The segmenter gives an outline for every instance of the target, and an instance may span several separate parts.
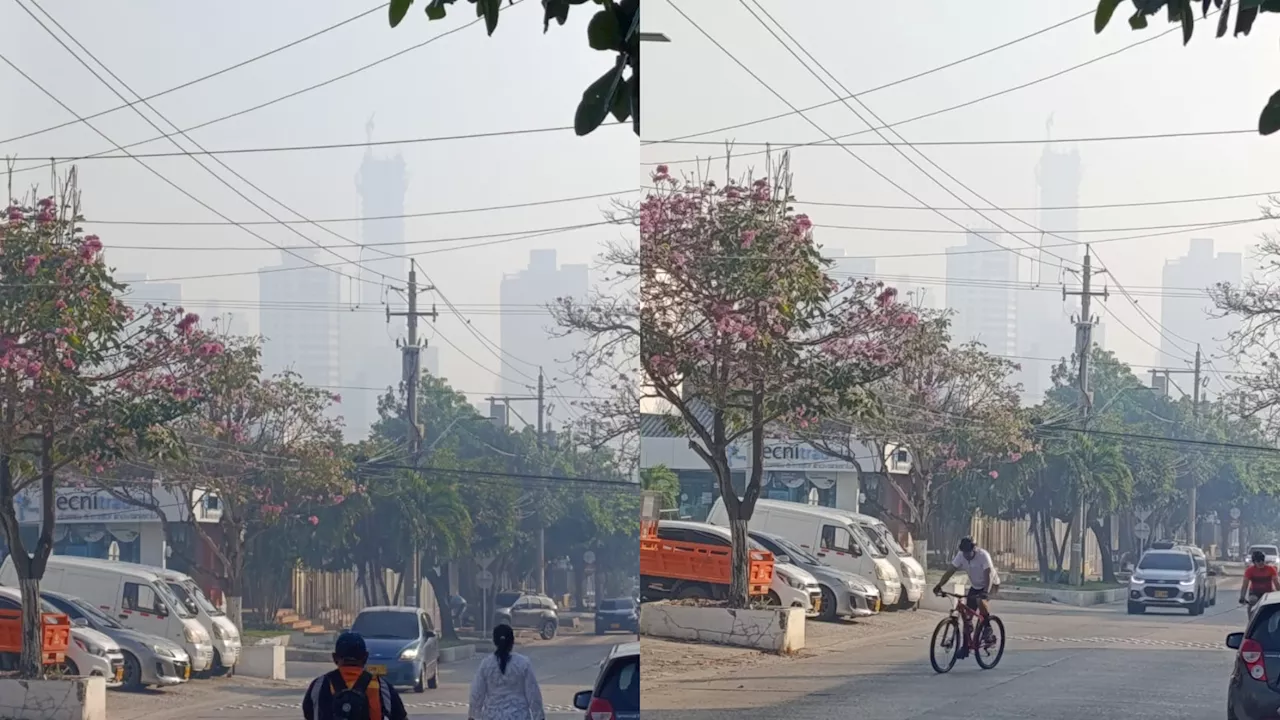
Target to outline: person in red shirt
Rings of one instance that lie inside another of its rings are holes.
[[[1260,551],[1256,551],[1251,556],[1252,564],[1245,569],[1243,582],[1241,588],[1240,603],[1252,605],[1268,592],[1280,591],[1280,579],[1278,575],[1277,568],[1266,563],[1265,555]]]

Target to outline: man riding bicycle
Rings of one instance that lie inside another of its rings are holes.
[[[952,567],[948,569],[933,590],[934,595],[943,596],[943,587],[957,571],[963,570],[968,573],[969,587],[965,597],[967,607],[980,613],[982,619],[986,620],[990,613],[988,603],[989,597],[998,591],[1000,580],[990,554],[984,549],[977,547],[972,538],[966,537],[959,542],[959,550],[952,562]],[[966,618],[965,636],[968,637],[973,631],[969,626],[968,618]],[[987,625],[987,633],[992,633],[991,629]]]
[[[1247,604],[1250,608],[1266,593],[1274,591],[1280,591],[1280,575],[1275,567],[1267,564],[1265,554],[1260,551],[1254,551],[1251,556],[1252,564],[1245,569],[1240,595],[1240,604]]]

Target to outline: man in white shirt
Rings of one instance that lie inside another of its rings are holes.
[[[935,595],[942,595],[942,588],[957,571],[966,571],[969,581],[969,588],[965,597],[967,607],[978,612],[984,620],[989,616],[988,598],[998,591],[1000,582],[999,577],[990,554],[984,549],[977,547],[972,538],[966,537],[959,542],[959,550],[952,562],[952,567],[948,569],[934,589]],[[966,618],[966,636],[971,632]]]

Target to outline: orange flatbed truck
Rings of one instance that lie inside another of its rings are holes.
[[[41,613],[42,637],[42,663],[47,666],[63,665],[70,638],[71,625],[67,615],[60,613]],[[14,670],[18,669],[22,648],[22,614],[20,610],[0,609],[0,670]]]
[[[658,531],[657,495],[643,493],[641,507],[640,560],[641,600],[683,599],[700,598],[719,600],[727,596],[732,579],[732,549],[724,546],[660,539]],[[754,597],[767,597],[773,574],[774,558],[770,552],[759,550],[749,550],[749,596]]]

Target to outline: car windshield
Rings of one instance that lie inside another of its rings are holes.
[[[882,551],[886,554],[892,553],[898,556],[906,556],[907,552],[901,546],[885,524],[879,523],[874,523],[863,527],[873,538],[878,538],[882,544],[889,549]],[[877,547],[882,547],[878,543]]]
[[[169,581],[165,584],[170,590],[182,603],[185,608],[190,612],[198,615],[199,609],[195,601],[183,586],[176,582]]]
[[[886,553],[879,550],[877,546],[868,535],[862,527],[855,523],[850,523],[848,526],[859,546],[863,548],[870,557],[877,558],[884,557]]]
[[[638,713],[640,709],[640,668],[638,655],[617,659],[607,670],[599,689],[598,696],[609,703],[615,713]]]
[[[123,626],[118,623],[102,612],[97,608],[78,598],[73,598],[67,601],[85,615],[91,617],[93,621],[106,627],[113,629],[123,629]]]
[[[158,596],[164,599],[166,603],[179,617],[186,618],[192,618],[196,617],[196,612],[188,608],[187,604],[173,593],[164,582],[158,581],[150,584],[150,586]]]
[[[603,600],[600,605],[600,609],[604,611],[623,610],[633,609],[635,603],[630,599],[621,599]]]
[[[224,615],[223,611],[213,604],[198,586],[192,580],[185,580],[180,586],[196,603],[204,612],[212,617],[216,617]],[[171,583],[170,587],[177,591]]]
[[[773,541],[782,551],[785,554],[802,563],[814,565],[826,565],[822,560],[814,556],[805,550],[787,540],[781,538],[777,538]]]
[[[1257,546],[1250,547],[1250,553],[1256,551],[1260,551],[1267,555],[1280,555],[1280,551],[1278,551],[1277,546],[1271,545],[1261,545]]]
[[[1192,557],[1188,554],[1175,552],[1157,552],[1144,555],[1139,562],[1138,569],[1142,570],[1189,571],[1193,569]]]
[[[494,601],[495,608],[511,608],[523,595],[517,592],[501,592],[496,594]]]
[[[373,639],[414,639],[418,637],[420,630],[420,625],[416,616],[410,612],[386,611],[360,612],[350,630],[366,638]]]

